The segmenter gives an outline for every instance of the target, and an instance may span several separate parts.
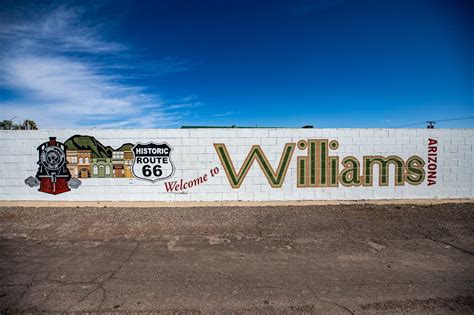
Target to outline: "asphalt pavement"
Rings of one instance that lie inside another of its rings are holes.
[[[104,208],[34,208],[0,207],[0,308],[1,313],[98,311],[119,312],[141,311],[171,313],[362,313],[474,313],[474,203],[465,202],[433,205],[377,205],[371,204],[256,207]]]

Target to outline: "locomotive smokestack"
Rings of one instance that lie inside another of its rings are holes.
[[[57,145],[56,138],[57,137],[49,137],[49,145],[53,145],[55,146]]]

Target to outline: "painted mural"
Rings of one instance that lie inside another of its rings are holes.
[[[42,144],[37,148],[39,156],[38,159],[38,170],[35,177],[30,176],[25,181],[26,184],[31,187],[40,186],[38,190],[45,193],[54,194],[54,195],[70,191],[73,188],[79,187],[81,183],[77,178],[73,178],[67,165],[66,151],[65,146],[63,143],[56,141],[56,137],[50,137],[49,141]]]
[[[72,176],[83,179],[92,178],[129,178],[133,177],[131,169],[133,161],[133,155],[132,150],[133,144],[126,143],[115,149],[110,146],[105,146],[92,136],[76,135],[65,141],[64,145],[66,150],[67,162],[67,166],[70,171]]]
[[[296,188],[336,187],[340,186],[351,187],[389,186],[392,182],[393,186],[414,185],[421,185],[427,178],[429,186],[436,184],[437,154],[437,140],[429,138],[427,145],[428,164],[422,157],[415,155],[404,158],[394,155],[368,155],[359,157],[338,155],[339,141],[329,139],[307,139],[286,143],[282,149],[278,164],[271,163],[260,145],[252,145],[243,161],[236,161],[229,152],[225,143],[213,143],[214,148],[231,188],[238,189],[242,186],[249,171],[253,167],[259,169],[272,188],[281,188],[284,183],[291,164],[296,163],[293,167],[296,171]],[[38,170],[36,176],[29,176],[24,182],[31,187],[39,186],[39,191],[51,194],[59,194],[81,186],[81,180],[93,178],[134,178],[151,182],[169,179],[175,174],[175,166],[172,160],[173,149],[167,142],[125,143],[117,148],[105,145],[92,136],[82,135],[74,135],[61,144],[53,137],[38,147]],[[193,179],[175,179],[165,183],[166,192],[177,192],[203,184],[219,172],[219,168],[215,167],[203,175]],[[236,164],[241,166],[236,169]]]
[[[171,158],[172,147],[167,142],[159,143],[150,142],[145,144],[137,143],[132,149],[134,157],[132,168],[132,172],[135,177],[138,178],[149,181],[154,182],[172,177],[175,171],[175,167]]]
[[[115,149],[110,146],[106,146],[93,137],[85,135],[74,135],[62,143],[57,141],[55,137],[51,137],[49,141],[42,144],[38,147],[39,155],[38,163],[39,167],[36,176],[31,176],[25,179],[25,184],[31,187],[40,186],[39,191],[51,194],[58,194],[66,192],[73,188],[80,187],[82,179],[97,178],[135,178],[153,182],[169,178],[175,173],[175,167],[171,159],[172,147],[165,142],[159,143],[150,142],[146,144],[136,143],[138,144],[126,143]]]
[[[425,162],[420,156],[414,155],[405,160],[398,156],[393,155],[387,156],[363,156],[361,161],[353,156],[340,157],[331,153],[339,148],[338,140],[320,139],[309,139],[285,144],[277,167],[273,168],[260,145],[253,145],[238,171],[234,168],[234,163],[224,143],[215,143],[214,146],[231,187],[235,189],[240,188],[250,169],[256,160],[270,187],[277,188],[282,187],[296,148],[306,154],[296,158],[297,188],[326,187],[336,187],[340,185],[348,187],[359,186],[374,186],[374,178],[378,177],[378,186],[388,186],[390,181],[390,167],[394,167],[394,186],[402,186],[406,183],[412,185],[419,185],[425,180],[426,174],[424,168]],[[436,139],[429,139],[429,144],[436,143]],[[378,175],[374,170],[376,165],[378,169]]]

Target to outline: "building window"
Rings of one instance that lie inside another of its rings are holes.
[[[105,172],[108,176],[110,173],[110,166],[108,165],[107,164],[105,168]]]
[[[98,167],[99,166],[95,165],[93,167],[93,174],[96,175],[98,174]]]
[[[77,158],[78,157],[74,156],[72,158],[72,163],[77,163]]]
[[[89,164],[89,158],[86,157],[85,159],[85,163],[88,164]]]
[[[83,164],[83,158],[79,158],[79,164]]]

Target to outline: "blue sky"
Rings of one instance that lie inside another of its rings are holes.
[[[326,0],[309,1],[154,1],[32,2],[3,0],[0,10],[0,118],[33,119],[43,128],[94,127],[101,128],[172,128],[184,125],[219,125],[297,127],[309,124],[319,127],[392,127],[432,120],[474,116],[474,27],[472,2],[459,0],[361,1]],[[438,123],[437,127],[474,127],[474,119]]]

